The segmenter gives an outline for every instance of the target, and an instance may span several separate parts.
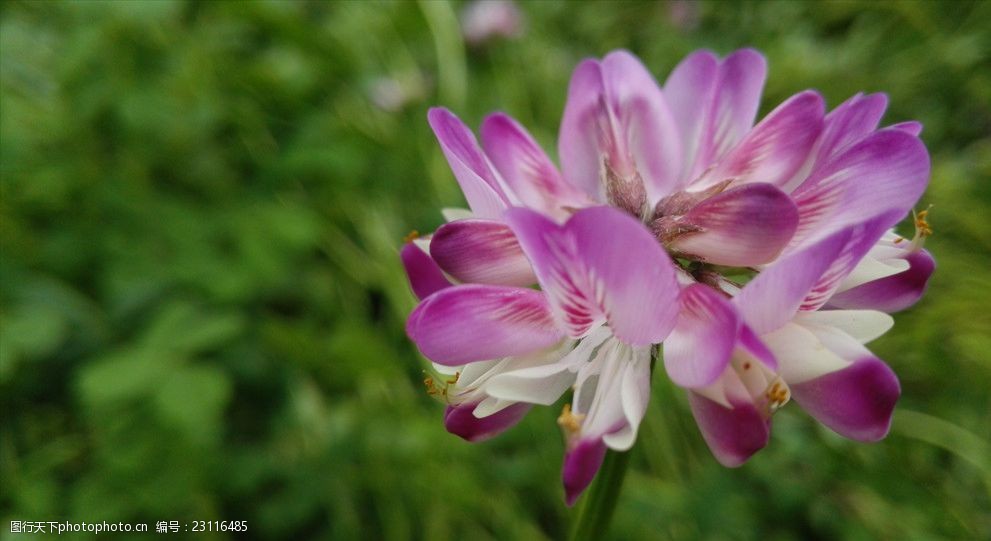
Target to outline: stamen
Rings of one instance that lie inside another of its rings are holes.
[[[933,205],[929,205],[927,208],[917,213],[913,210],[913,218],[916,231],[911,243],[910,251],[914,252],[919,250],[923,247],[925,239],[933,234],[933,230],[927,220],[928,214]]]
[[[569,440],[579,433],[581,428],[581,424],[586,415],[582,414],[578,414],[572,413],[571,406],[570,404],[565,404],[561,414],[556,421],[564,433],[565,438]]]
[[[438,382],[432,375],[427,375],[423,381],[428,395],[449,404],[451,403],[449,391],[458,381],[460,377],[460,370],[452,376],[438,383]]]
[[[403,238],[403,244],[406,244],[411,242],[414,240],[419,238],[420,236],[419,232],[417,230],[413,230]]]
[[[772,414],[785,405],[790,399],[790,390],[780,377],[776,377],[768,387],[764,394],[767,399],[767,414]]]

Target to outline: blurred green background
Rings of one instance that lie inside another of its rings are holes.
[[[931,187],[923,199],[936,232],[927,245],[940,262],[928,295],[872,346],[901,376],[903,395],[890,437],[874,446],[842,440],[791,406],[778,413],[771,445],[739,470],[722,469],[707,452],[681,396],[660,374],[613,526],[614,539],[991,539],[991,299],[988,276],[991,260],[991,2],[907,2],[521,3],[523,34],[468,47],[460,35],[458,16],[465,4],[441,2],[5,2],[0,6],[2,228],[0,232],[0,538],[11,539],[9,520],[146,521],[246,520],[253,539],[552,539],[564,536],[574,513],[562,504],[559,474],[563,444],[554,420],[561,406],[536,409],[521,425],[493,441],[472,446],[443,431],[441,405],[425,395],[421,381],[426,364],[403,334],[404,319],[414,304],[398,260],[400,241],[412,229],[429,232],[443,221],[437,209],[464,203],[424,118],[428,106],[443,103],[475,127],[489,110],[503,109],[525,123],[548,149],[553,149],[570,72],[580,59],[623,47],[638,53],[661,81],[683,55],[703,46],[724,54],[748,44],[764,51],[771,66],[761,113],[799,90],[816,87],[833,107],[857,91],[887,91],[892,101],[885,123],[921,119],[934,164]],[[195,538],[234,538],[216,532]]]

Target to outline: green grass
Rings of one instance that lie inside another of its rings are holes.
[[[991,300],[988,275],[991,263],[991,2],[716,2],[699,4],[697,26],[675,27],[666,4],[523,2],[528,29],[522,38],[471,49],[460,44],[456,4],[437,2],[5,2],[0,5],[0,249],[0,539],[9,539],[9,520],[139,521],[248,520],[248,539],[554,539],[566,535],[575,512],[563,506],[559,475],[563,443],[550,408],[538,408],[518,427],[490,443],[470,445],[443,431],[440,406],[422,391],[424,362],[403,334],[404,319],[414,304],[398,261],[398,247],[408,230],[430,231],[442,221],[438,209],[464,202],[425,121],[426,107],[445,104],[474,127],[489,110],[504,110],[524,122],[547,149],[553,149],[571,68],[582,58],[622,47],[635,51],[661,80],[684,54],[703,46],[724,53],[748,44],[763,50],[771,64],[762,113],[802,88],[817,88],[833,107],[857,91],[887,91],[891,103],[885,122],[921,119],[933,162],[932,186],[923,198],[936,233],[927,244],[940,263],[928,295],[872,346],[900,375],[904,393],[890,438],[872,446],[842,440],[791,406],[776,415],[772,444],[741,469],[725,470],[708,454],[680,393],[660,373],[614,520],[614,539],[991,539]],[[397,112],[378,109],[368,95],[381,76],[402,80],[415,96]]]

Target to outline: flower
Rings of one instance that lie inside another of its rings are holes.
[[[522,33],[524,28],[523,17],[515,3],[510,0],[475,0],[464,7],[461,13],[461,24],[462,34],[467,43],[477,46],[498,37],[511,38],[519,37]]]
[[[579,63],[571,79],[559,137],[560,171],[523,127],[502,112],[488,116],[481,126],[481,144],[453,112],[432,108],[427,118],[472,210],[446,214],[449,220],[431,235],[406,246],[402,255],[413,289],[422,300],[407,321],[407,334],[447,378],[427,386],[446,400],[445,427],[472,442],[495,434],[517,422],[533,404],[550,405],[571,386],[575,392],[558,421],[567,439],[562,477],[569,506],[593,479],[608,448],[625,451],[632,445],[649,399],[652,354],[661,342],[668,376],[685,390],[702,434],[720,463],[736,467],[768,443],[772,414],[792,398],[819,421],[846,437],[872,441],[884,436],[900,390],[893,372],[862,345],[891,328],[890,311],[906,307],[920,298],[934,264],[921,245],[930,228],[921,212],[914,241],[905,241],[891,231],[919,199],[928,181],[929,159],[915,122],[877,129],[887,101],[883,95],[855,95],[826,115],[823,99],[812,90],[795,94],[754,125],[767,64],[758,52],[746,48],[721,59],[704,50],[682,60],[661,88],[637,59],[623,50]]]

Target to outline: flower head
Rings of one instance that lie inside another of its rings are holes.
[[[920,297],[934,264],[920,244],[930,230],[923,214],[915,240],[902,240],[890,230],[916,203],[928,181],[929,161],[915,122],[877,129],[887,101],[883,95],[855,96],[826,115],[823,99],[811,90],[794,95],[754,124],[767,64],[758,52],[746,48],[722,59],[704,50],[681,61],[661,88],[638,59],[623,50],[580,63],[571,79],[559,139],[560,171],[519,123],[499,112],[482,122],[481,141],[449,110],[431,109],[428,119],[471,208],[402,251],[413,290],[423,299],[410,316],[406,331],[425,356],[458,376],[444,386],[447,429],[471,441],[494,435],[519,420],[531,404],[553,405],[570,387],[574,391],[558,422],[567,443],[562,476],[569,505],[592,481],[608,449],[629,450],[648,406],[652,357],[660,349],[668,376],[687,391],[691,408],[705,439],[720,463],[736,467],[767,444],[773,413],[793,400],[826,426],[849,438],[871,441],[884,437],[900,388],[893,372],[862,345],[891,328],[890,311],[907,307]]]

